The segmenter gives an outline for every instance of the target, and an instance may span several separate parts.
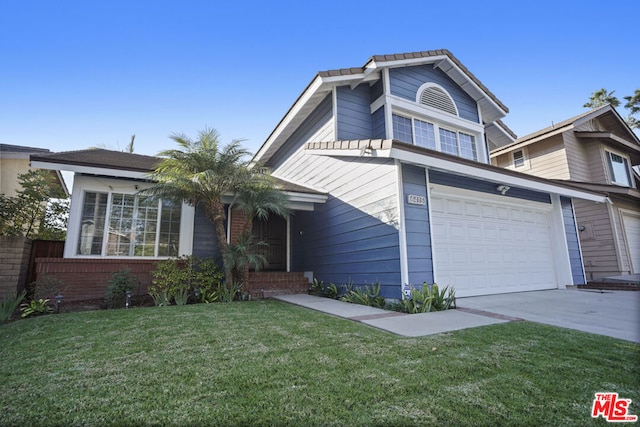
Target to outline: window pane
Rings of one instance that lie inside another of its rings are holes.
[[[513,153],[514,165],[515,167],[519,167],[524,165],[524,155],[522,150],[518,150]]]
[[[434,125],[430,123],[415,119],[415,145],[427,148],[434,149],[436,148],[435,134]]]
[[[477,154],[475,140],[475,136],[471,135],[460,132],[459,134],[460,148],[460,155],[461,157],[473,160],[477,160]]]
[[[106,254],[110,256],[132,256],[132,243],[134,239],[133,220],[135,205],[135,196],[131,195],[112,193],[112,204],[110,212],[109,231]]]
[[[627,161],[626,159],[616,154],[608,152],[609,156],[612,178],[613,182],[627,186],[631,185]]]
[[[155,251],[158,212],[158,202],[150,200],[149,198],[139,197],[135,217],[135,235],[133,256],[155,256]]]
[[[413,143],[411,124],[411,119],[410,119],[393,114],[392,116],[393,122],[393,138],[397,140],[411,144]]]
[[[165,200],[162,200],[162,206],[160,228],[160,235],[158,251],[158,256],[178,256],[179,252],[179,238],[180,228],[181,204]]]
[[[451,154],[458,155],[458,147],[457,136],[456,132],[450,131],[446,129],[440,128],[439,130],[441,149],[441,151],[447,153]]]
[[[108,194],[104,193],[85,193],[82,212],[80,237],[78,243],[77,253],[83,255],[101,255],[104,231]]]

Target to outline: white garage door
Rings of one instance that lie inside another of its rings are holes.
[[[640,216],[624,213],[623,216],[624,229],[627,242],[627,246],[629,250],[629,255],[632,266],[632,270],[634,274],[640,274]]]
[[[550,218],[551,205],[500,196],[455,189],[450,187],[434,186],[431,195],[433,242],[436,280],[440,286],[454,285],[458,297],[556,288],[554,260],[551,241]]]

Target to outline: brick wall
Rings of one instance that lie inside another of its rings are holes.
[[[231,212],[230,240],[230,241],[236,243],[238,236],[242,233],[244,226],[246,222],[246,215],[242,212],[238,211],[237,209],[233,208]]]
[[[146,295],[152,279],[150,272],[155,268],[154,264],[156,260],[87,259],[86,259],[36,258],[36,265],[37,279],[42,280],[45,276],[62,280],[62,285],[64,300],[68,302],[104,299],[111,274],[124,269],[131,269],[131,274],[137,277],[138,284],[133,291],[133,295]]]
[[[258,299],[267,298],[275,295],[290,294],[296,294],[307,293],[309,288],[310,284],[303,272],[249,272],[243,288],[243,292],[249,292],[254,299]]]
[[[6,296],[15,296],[25,288],[25,283],[28,269],[32,240],[22,236],[11,237],[0,236],[0,298]]]

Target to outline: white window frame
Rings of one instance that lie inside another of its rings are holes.
[[[511,152],[511,159],[512,167],[515,169],[525,169],[529,168],[529,160],[527,151],[525,147],[523,147],[518,149]],[[515,154],[520,151],[522,154],[522,163],[518,165],[517,163],[516,165],[516,158]]]
[[[171,258],[171,256],[113,256],[101,255],[106,253],[104,247],[107,241],[103,237],[103,247],[100,255],[94,254],[80,254],[78,250],[78,244],[81,234],[81,224],[82,211],[86,193],[108,193],[107,214],[105,221],[108,220],[108,213],[111,208],[111,193],[128,194],[135,194],[141,189],[148,187],[152,184],[119,179],[93,177],[76,174],[74,178],[74,184],[71,199],[71,209],[64,251],[64,258],[105,259],[164,259]],[[179,255],[191,255],[193,247],[193,232],[195,208],[182,202],[181,207],[181,217],[179,227],[180,232],[179,243]],[[157,254],[157,245],[153,253]]]
[[[462,130],[450,125],[443,125],[438,122],[422,116],[416,116],[412,114],[408,114],[403,112],[393,111],[391,116],[392,120],[390,128],[393,134],[393,116],[398,116],[411,121],[411,133],[412,139],[411,144],[420,147],[416,142],[415,121],[417,120],[431,124],[434,128],[435,144],[434,150],[440,152],[447,154],[453,154],[443,151],[442,148],[440,134],[440,129],[455,133],[456,134],[457,150],[457,155],[458,157],[476,161],[480,161],[480,157],[483,152],[479,148],[479,141],[481,136],[475,132],[465,129]],[[472,136],[474,140],[476,159],[469,159],[461,155],[460,133]],[[391,137],[394,137],[392,133]]]
[[[604,153],[605,151],[606,161],[609,177],[611,184],[620,186],[624,187],[633,188],[633,175],[630,166],[631,162],[628,156],[614,150],[610,150],[609,148],[605,148]],[[621,158],[622,158],[626,173],[627,183],[620,182],[615,180],[615,175],[613,167],[613,161],[611,157],[613,154]]]

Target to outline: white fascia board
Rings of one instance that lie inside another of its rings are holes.
[[[372,61],[369,63],[367,68],[371,67],[374,68],[378,68],[382,67],[387,68],[394,68],[398,67],[416,65],[433,63],[437,63],[449,58],[445,55],[439,55],[435,56],[431,56],[415,58],[395,60],[385,61],[375,62],[377,61]]]
[[[306,149],[305,152],[306,154],[323,156],[334,157],[354,157],[377,158],[387,158],[391,157],[389,149],[372,149],[368,151],[364,154],[362,154],[362,149]]]
[[[304,203],[324,203],[328,200],[328,196],[323,194],[315,194],[292,192],[284,192],[288,198],[289,202]]]
[[[498,148],[492,151],[490,155],[491,158],[495,157],[500,155],[529,145],[556,135],[570,129],[572,126],[573,125],[562,127],[544,134],[528,140]]]
[[[495,171],[477,168],[467,165],[415,153],[411,153],[397,148],[392,148],[390,154],[391,157],[405,162],[417,164],[440,169],[468,176],[498,183],[501,183],[527,189],[570,197],[573,197],[601,203],[605,203],[607,199],[604,195],[598,195],[584,191],[557,186],[552,183],[546,183],[530,180],[524,177],[516,177]]]
[[[312,82],[298,99],[272,133],[264,144],[260,148],[253,158],[251,163],[259,163],[263,155],[268,151],[271,146],[278,138],[280,134],[289,124],[311,98],[321,87],[324,83],[322,78],[320,76],[316,76]]]
[[[150,173],[148,172],[143,172],[106,168],[78,165],[73,165],[58,163],[35,161],[31,162],[32,167],[43,169],[62,171],[70,171],[70,172],[96,175],[109,176],[119,178],[143,179],[148,180]]]

